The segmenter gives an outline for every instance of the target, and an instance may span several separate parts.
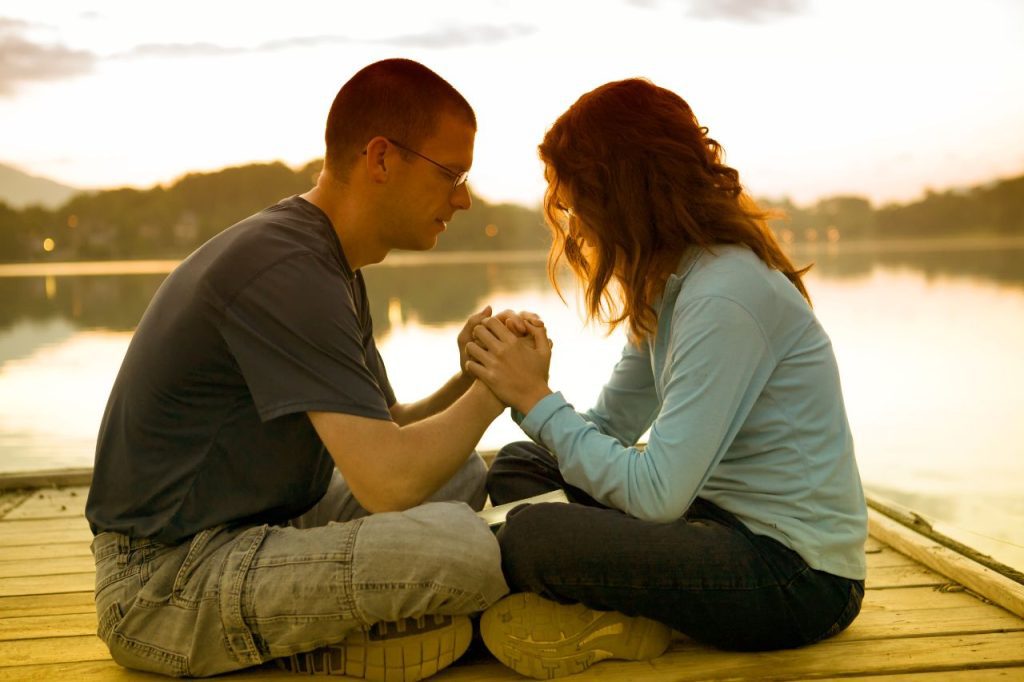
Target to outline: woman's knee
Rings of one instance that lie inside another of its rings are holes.
[[[546,449],[530,441],[522,441],[508,444],[501,449],[492,463],[487,474],[487,489],[491,496],[492,502],[499,504],[533,494],[544,488],[550,488],[548,481],[560,485],[561,479],[556,460]]]
[[[525,505],[512,510],[497,536],[501,554],[502,567],[510,587],[515,591],[532,591],[542,593],[547,585],[549,574],[564,562],[562,555],[575,553],[561,523],[556,520],[557,514],[552,513],[555,503],[546,503]]]

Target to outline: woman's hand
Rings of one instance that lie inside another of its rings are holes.
[[[524,323],[526,335],[520,336],[509,328],[507,318],[504,322],[496,316],[485,319],[472,330],[473,340],[466,345],[466,354],[470,356],[465,369],[487,385],[496,396],[506,404],[525,414],[542,398],[552,392],[547,384],[552,345],[548,338],[543,324]]]

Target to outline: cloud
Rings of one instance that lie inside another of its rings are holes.
[[[675,0],[680,4],[687,6],[689,15],[696,18],[710,20],[721,19],[749,23],[762,23],[773,20],[801,14],[808,6],[809,0]],[[627,0],[627,4],[648,9],[659,5],[659,0]]]
[[[89,73],[94,67],[97,57],[88,51],[76,50],[60,45],[46,45],[30,41],[17,34],[29,25],[24,22],[6,18],[0,18],[0,96],[10,95],[15,91],[17,84],[34,81],[61,79]]]
[[[535,33],[536,27],[518,24],[508,26],[488,25],[481,25],[461,27],[451,26],[434,31],[416,34],[411,34],[377,40],[372,42],[398,45],[404,47],[440,48],[460,47],[477,44],[502,42]]]
[[[507,26],[481,25],[463,27],[451,26],[434,31],[372,39],[361,39],[332,35],[303,36],[266,42],[252,47],[233,47],[202,43],[178,43],[144,44],[112,57],[120,59],[143,58],[153,57],[162,58],[226,56],[245,53],[266,52],[334,45],[369,44],[395,45],[405,47],[442,49],[484,43],[494,43],[513,39],[533,33],[537,28],[520,24]]]
[[[426,32],[371,39],[363,39],[331,35],[303,36],[272,41],[253,46],[226,46],[206,42],[184,43],[153,43],[139,45],[129,50],[105,57],[111,59],[219,57],[240,54],[334,45],[381,44],[412,48],[442,49],[480,44],[491,44],[515,39],[536,32],[536,27],[520,24],[505,25],[482,24],[466,26],[449,26]],[[94,53],[57,44],[47,45],[31,41],[20,35],[31,26],[22,20],[0,17],[0,96],[12,95],[18,83],[66,78],[91,72],[100,57]]]
[[[5,17],[0,17],[0,33],[2,33],[13,30],[22,30],[29,27],[28,23],[22,20]]]
[[[115,54],[110,58],[119,59],[146,58],[152,57],[164,58],[224,56],[246,52],[251,50],[243,48],[221,46],[210,43],[154,43],[140,45],[126,52]]]
[[[721,19],[734,20],[749,23],[760,23],[774,19],[801,14],[808,6],[807,0],[690,0],[690,14],[695,17],[705,19]]]

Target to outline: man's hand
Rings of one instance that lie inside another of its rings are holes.
[[[460,356],[460,373],[462,377],[471,380],[473,379],[472,375],[467,372],[467,362],[469,358],[466,350],[467,344],[473,340],[473,329],[484,321],[483,320],[491,315],[491,306],[487,305],[480,311],[471,315],[458,335],[457,340]]]
[[[473,329],[473,340],[468,343],[466,351],[470,358],[466,369],[490,388],[496,396],[506,404],[525,414],[542,398],[552,392],[547,384],[552,345],[547,337],[545,328],[541,325],[526,323],[527,336],[518,336],[503,322],[495,316],[484,320]]]

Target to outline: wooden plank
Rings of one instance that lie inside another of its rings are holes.
[[[987,603],[977,598],[974,594],[964,590],[952,591],[946,591],[932,587],[909,587],[867,591],[862,606],[862,610],[878,609],[899,610],[920,610],[969,607]]]
[[[11,511],[16,508],[26,499],[31,495],[30,491],[18,490],[0,490],[0,519],[2,519]]]
[[[956,608],[913,610],[864,609],[848,630],[837,636],[837,640],[895,639],[905,637],[929,635],[977,634],[989,632],[1024,632],[1024,621],[998,607],[978,603],[977,606]]]
[[[65,469],[21,472],[10,472],[0,475],[0,489],[21,489],[72,486],[88,486],[92,480],[93,468],[69,468]]]
[[[74,557],[58,557],[50,558],[44,561],[30,559],[28,560],[0,561],[0,578],[34,576],[43,576],[95,571],[94,561],[91,555]],[[8,556],[5,551],[4,557]]]
[[[13,530],[7,527],[12,524],[24,523],[26,522],[0,522],[0,558],[4,557],[3,548],[7,547],[28,546],[34,546],[46,544],[58,544],[82,542],[92,543],[93,535],[87,526],[62,530],[35,531],[29,530]]]
[[[884,567],[869,571],[865,583],[866,589],[884,589],[896,587],[927,586],[936,586],[948,583],[949,579],[917,563],[908,565]]]
[[[73,573],[56,576],[29,576],[6,578],[0,578],[0,596],[11,596],[34,595],[84,591],[93,591],[95,584],[95,574],[93,570],[89,572]]]
[[[94,635],[63,637],[57,640],[49,639],[37,639],[0,641],[0,666],[33,665],[56,662],[69,662],[109,660],[110,654],[104,643]]]
[[[154,682],[167,682],[167,677],[124,668],[109,659],[105,661],[94,661],[77,663],[45,664],[9,667],[0,667],[0,679],[4,682],[35,682],[41,680],[64,680],[76,682],[132,682],[136,680],[150,680]],[[228,679],[272,679],[281,680],[282,676],[268,672],[262,677],[252,677],[246,674],[233,676]]]
[[[134,680],[167,681],[166,677],[123,668],[112,661],[89,662],[0,668],[0,680],[7,682],[22,682],[42,680],[73,680],[77,682],[130,682]],[[1024,668],[1001,668],[975,669],[962,671],[922,672],[900,675],[883,675],[864,678],[868,682],[941,682],[946,679],[955,682],[1007,682],[1024,679]],[[488,665],[478,664],[468,666],[460,662],[430,678],[439,682],[495,682],[509,680],[523,681],[527,680],[496,663]],[[277,671],[270,665],[232,674],[225,679],[253,681],[294,679],[294,675]],[[631,677],[600,674],[609,663],[603,663],[584,674],[589,679],[629,682]],[[819,678],[820,682],[851,682],[849,677],[837,678]],[[584,677],[572,676],[569,680],[582,682]],[[667,675],[662,681],[675,680],[675,676]]]
[[[0,524],[0,534],[8,533],[37,532],[46,532],[84,529],[88,531],[89,527],[87,521],[80,515],[75,517],[65,518],[31,518],[17,519],[5,518]]]
[[[73,517],[83,518],[88,491],[88,487],[71,487],[69,488],[36,490],[25,500],[5,516],[5,520],[36,518]]]
[[[3,547],[0,551],[0,558],[6,561],[38,560],[65,557],[92,557],[90,542],[80,541],[78,542],[45,544],[41,545],[25,545],[9,547]]]
[[[883,568],[914,565],[920,563],[905,555],[890,548],[886,547],[880,548],[874,552],[866,555],[867,568],[869,573],[873,570]]]
[[[583,682],[616,678],[633,682],[678,681],[718,679],[807,679],[841,675],[889,674],[961,669],[969,667],[1008,667],[1024,665],[1024,633],[1010,633],[960,636],[916,637],[894,640],[843,641],[835,639],[802,649],[740,654],[715,650],[688,641],[664,656],[644,664],[607,661],[572,679]],[[453,682],[471,679],[455,673],[450,678]]]
[[[875,538],[869,536],[865,543],[865,552],[869,554],[877,551],[881,549],[886,547],[885,545]]]
[[[955,671],[947,670],[939,672],[922,672],[898,675],[881,675],[868,678],[858,678],[870,682],[943,682],[947,681],[954,682],[1011,682],[1024,680],[1024,667],[1000,667],[996,668],[963,670]],[[850,677],[842,678],[824,678],[818,682],[852,682]]]
[[[869,529],[871,533],[899,551],[946,576],[1024,618],[1024,586],[921,535],[871,508],[869,512]]]
[[[94,611],[90,613],[28,616],[0,618],[0,641],[6,641],[19,639],[52,638],[74,636],[95,635],[97,628],[97,619]]]
[[[95,613],[95,607],[92,589],[85,591],[23,596],[0,596],[0,618],[40,615]]]

